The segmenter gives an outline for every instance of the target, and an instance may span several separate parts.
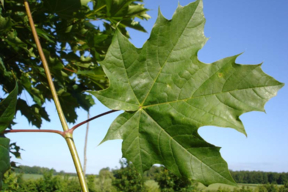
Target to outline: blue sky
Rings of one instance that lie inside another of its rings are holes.
[[[257,64],[263,62],[262,68],[265,72],[281,82],[288,84],[288,4],[287,0],[268,1],[258,0],[249,1],[237,0],[204,0],[204,13],[207,21],[204,30],[205,35],[210,38],[198,55],[201,61],[210,63],[225,57],[245,52],[235,62],[242,64]],[[222,147],[221,154],[228,164],[230,170],[256,170],[267,171],[288,172],[288,154],[287,150],[288,144],[288,120],[287,103],[288,87],[284,86],[279,92],[277,96],[271,99],[265,106],[266,113],[260,112],[252,112],[245,114],[240,117],[245,127],[248,137],[232,129],[206,126],[199,129],[200,135],[207,141],[217,146]],[[64,140],[56,134],[30,133],[8,134],[12,142],[16,142],[26,151],[22,151],[22,160],[16,159],[20,164],[32,166],[34,165],[52,168],[69,172],[76,172]],[[98,119],[90,123],[90,129],[88,143],[88,162],[87,173],[97,173],[102,168],[107,167],[114,168],[119,165],[119,160],[121,156],[121,140],[110,141],[98,146],[105,135],[111,123],[121,112],[117,112]],[[149,14],[153,17],[148,21],[141,21],[148,33],[129,30],[131,41],[136,47],[141,47],[147,39],[157,17],[159,6],[165,18],[171,18],[178,4],[185,5],[192,1],[182,0],[144,0],[145,6],[150,9]],[[61,129],[55,107],[50,103],[46,104],[52,123],[44,123],[42,129]],[[75,131],[74,138],[82,162],[83,154],[85,131],[85,125]],[[17,113],[15,129],[28,128],[37,128],[30,126],[22,115]],[[96,101],[96,105],[91,110],[91,116],[110,110]],[[86,119],[87,113],[78,109],[78,123]]]

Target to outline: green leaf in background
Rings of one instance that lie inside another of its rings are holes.
[[[10,143],[9,147],[10,149],[9,148],[10,151],[9,152],[13,155],[14,155],[15,158],[21,159],[21,155],[20,150],[22,150],[16,143],[15,141],[14,143]]]
[[[4,0],[0,0],[0,7],[1,5],[4,9]]]
[[[16,108],[17,101],[18,87],[17,82],[16,85],[12,92],[2,101],[1,100],[0,107],[0,133],[4,131],[9,125],[12,121],[14,117]]]
[[[22,99],[18,99],[17,104],[17,108],[16,106],[17,111],[20,111],[22,115],[23,115],[27,118],[28,122],[37,127],[38,128],[40,128],[42,123],[41,117],[48,121],[50,121],[49,116],[45,110],[44,107],[41,107],[37,104],[36,104],[29,106],[26,101],[25,101]]]
[[[73,12],[80,10],[81,6],[81,1],[79,0],[44,0],[44,6],[50,11],[55,13],[60,16],[59,17],[63,18],[68,19],[73,17]]]
[[[150,17],[146,12],[149,10],[145,8],[143,4],[135,3],[138,2],[134,0],[116,0],[118,1],[112,0],[98,0],[100,1],[96,1],[94,8],[96,15],[101,18],[101,17],[108,20],[116,26],[116,25],[120,25],[121,30],[125,28],[125,27],[129,27],[140,31],[146,32],[146,30],[137,22],[133,19],[136,17],[147,20],[151,18]],[[143,0],[138,0],[138,1],[139,2],[143,2]]]
[[[0,189],[1,191],[2,183],[2,179],[5,172],[9,170],[10,166],[9,148],[9,144],[10,140],[7,138],[3,137],[0,136]]]
[[[12,27],[12,23],[10,18],[4,17],[3,18],[0,14],[0,33],[1,33],[9,31],[10,28]]]
[[[91,81],[98,86],[100,90],[105,89],[107,86],[107,78],[101,67],[97,67],[93,69],[83,70],[81,70],[77,71],[77,75],[79,75],[81,77],[86,77]]]
[[[0,71],[3,75],[8,77],[12,76],[12,73],[8,71],[7,70],[3,62],[1,56],[0,58]]]
[[[210,64],[205,64],[198,60],[197,53],[204,45],[207,40],[203,32],[205,20],[203,13],[203,5],[202,0],[198,0],[184,7],[179,6],[173,16],[172,20],[168,20],[160,13],[148,40],[140,50],[136,48],[118,31],[113,39],[104,61],[100,63],[110,81],[110,87],[101,91],[91,91],[103,104],[112,109],[125,111],[112,123],[106,136],[102,142],[114,139],[123,139],[122,148],[123,156],[133,163],[140,173],[146,171],[154,164],[162,164],[178,176],[188,177],[207,185],[214,183],[235,184],[229,172],[227,164],[222,158],[219,152],[220,148],[208,143],[199,136],[198,131],[200,127],[208,125],[233,128],[242,133],[246,134],[245,130],[239,116],[245,112],[254,111],[264,111],[264,105],[284,85],[263,72],[260,65],[243,65],[234,63],[238,55],[226,58]]]
[[[103,60],[110,45],[117,26],[128,38],[128,33],[125,27],[130,25],[136,29],[143,31],[143,27],[134,18],[148,19],[147,10],[139,1],[109,0],[44,0],[42,1],[28,1],[39,38],[49,65],[57,92],[68,92],[68,94],[63,94],[59,95],[61,104],[66,105],[63,109],[68,122],[75,122],[77,117],[76,108],[88,109],[94,104],[84,91],[91,90],[101,90],[107,88],[109,84],[108,79],[97,62]],[[40,127],[44,119],[49,120],[47,117],[46,107],[42,108],[44,103],[53,100],[44,70],[41,66],[41,62],[31,30],[23,2],[11,0],[12,1],[5,1],[5,10],[0,6],[0,83],[5,94],[10,93],[14,87],[14,78],[10,75],[12,70],[17,79],[19,88],[18,97],[20,105],[17,109],[22,113],[31,124]],[[33,99],[33,103],[26,103],[19,99],[24,97],[23,90],[29,93],[28,97]],[[101,22],[93,25],[90,20],[97,20]],[[106,4],[110,8],[107,12]],[[101,5],[99,10],[97,5]],[[77,75],[78,71],[82,75]],[[5,99],[0,96],[0,100]]]

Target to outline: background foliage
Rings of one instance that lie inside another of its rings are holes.
[[[167,168],[161,167],[159,173],[155,175],[155,180],[158,184],[161,191],[166,192],[172,192],[176,191],[183,192],[192,192],[199,191],[199,189],[197,187],[198,183],[194,182],[190,179],[181,177],[178,177],[174,174],[170,172]]]
[[[132,164],[123,159],[121,159],[120,168],[111,170],[108,168],[103,168],[98,175],[86,175],[89,191],[94,192],[114,192],[118,191],[147,192],[154,192],[167,191],[171,192],[182,191],[208,191],[227,192],[231,191],[236,192],[288,192],[288,187],[287,182],[281,185],[275,183],[261,183],[253,182],[253,184],[240,184],[236,187],[218,184],[211,185],[207,188],[202,185],[190,180],[185,179],[178,177],[163,167],[159,167],[153,166],[150,170],[146,172],[144,177],[141,179]],[[80,191],[79,184],[75,174],[64,173],[63,171],[59,172],[55,172],[55,170],[36,166],[32,167],[22,166],[14,171],[17,173],[9,171],[5,173],[4,178],[3,192],[18,191],[41,191],[45,192],[58,191],[65,191],[69,192]],[[245,178],[244,183],[252,183],[248,179],[254,178],[255,172],[242,171],[238,172],[231,171],[232,175],[238,174],[238,176]],[[287,175],[287,173],[279,173],[257,172],[258,175],[274,175],[275,178],[282,174]],[[133,188],[131,184],[138,186]],[[32,173],[39,173],[37,174],[30,174]]]
[[[108,87],[108,80],[97,62],[104,58],[116,28],[118,28],[126,37],[130,37],[125,27],[128,27],[145,32],[145,30],[138,22],[134,20],[136,16],[141,19],[150,19],[146,13],[147,9],[137,1],[112,0],[88,1],[73,0],[71,1],[47,0],[29,0],[30,7],[38,35],[47,58],[60,101],[62,105],[66,119],[69,123],[74,123],[77,118],[75,109],[80,107],[87,110],[94,104],[93,98],[83,92],[87,90],[100,90]],[[23,2],[16,0],[5,0],[5,8],[0,6],[0,37],[1,41],[0,48],[0,80],[4,93],[10,93],[15,85],[13,77],[8,75],[12,70],[17,79],[19,86],[19,90],[18,95],[22,96],[18,98],[17,108],[27,119],[32,124],[39,128],[41,127],[42,119],[49,121],[49,116],[43,106],[44,102],[52,99],[44,70],[41,66],[41,62],[32,35],[24,7]],[[31,96],[34,102],[29,104],[24,100],[22,94]],[[98,21],[99,26],[94,26],[90,21]]]
[[[71,0],[67,1],[59,0],[28,0],[38,35],[52,74],[52,76],[66,119],[69,123],[75,123],[77,118],[76,109],[81,108],[88,111],[91,106],[95,104],[92,97],[83,92],[87,90],[100,90],[105,88],[110,84],[98,62],[102,60],[105,56],[116,28],[118,28],[124,36],[129,37],[126,27],[145,32],[145,29],[134,18],[144,19],[146,20],[150,18],[146,13],[147,9],[141,4],[142,0],[98,0]],[[52,97],[44,70],[32,34],[24,6],[23,1],[17,0],[6,0],[1,2],[0,10],[0,86],[2,89],[0,101],[4,99],[5,94],[10,93],[6,100],[14,110],[9,112],[15,114],[15,106],[17,111],[21,112],[32,125],[40,129],[43,120],[50,121],[48,113],[43,105],[46,101],[51,101]],[[1,124],[0,133],[8,127],[11,129],[15,123],[10,120],[5,119],[5,125]],[[15,143],[11,146],[15,157],[20,157],[19,148]],[[9,158],[7,150],[1,149],[0,154],[1,161]],[[9,166],[0,166],[0,179]],[[7,115],[1,110],[7,107],[2,101],[0,115]],[[8,139],[0,137],[1,146],[3,142],[7,143]],[[13,95],[15,105],[12,105],[10,99]],[[15,86],[15,78],[18,84],[14,92],[12,91]],[[98,21],[96,26],[91,23],[93,21]]]
[[[120,191],[127,192],[139,191],[143,191],[144,187],[144,183],[141,176],[134,166],[132,163],[124,159],[123,158],[120,162],[121,168],[118,170],[114,170],[113,173],[114,177],[115,177],[112,182],[115,187]]]

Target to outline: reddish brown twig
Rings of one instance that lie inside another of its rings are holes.
[[[33,132],[37,133],[41,132],[48,133],[56,133],[64,137],[65,139],[65,135],[68,133],[73,133],[74,130],[80,126],[93,120],[102,116],[118,111],[119,110],[111,110],[98,115],[88,119],[78,124],[77,124],[68,130],[66,131],[50,130],[43,130],[31,129],[27,129],[11,130],[7,130],[2,133],[6,134],[9,133],[26,132]]]
[[[77,73],[77,71],[74,71],[68,68],[64,67],[63,69],[65,70],[73,73]]]
[[[44,130],[28,129],[20,129],[18,130],[8,130],[4,131],[4,134],[9,133],[25,132],[33,132],[37,133],[41,132],[50,133],[55,133],[59,134],[64,137],[65,137],[65,133],[61,131],[55,130]]]

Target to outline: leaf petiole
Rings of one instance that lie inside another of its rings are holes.
[[[112,113],[117,111],[119,110],[112,110],[108,111],[93,117],[86,120],[82,122],[77,124],[68,130],[71,132],[75,131],[74,130],[82,125],[87,123],[102,116]]]

